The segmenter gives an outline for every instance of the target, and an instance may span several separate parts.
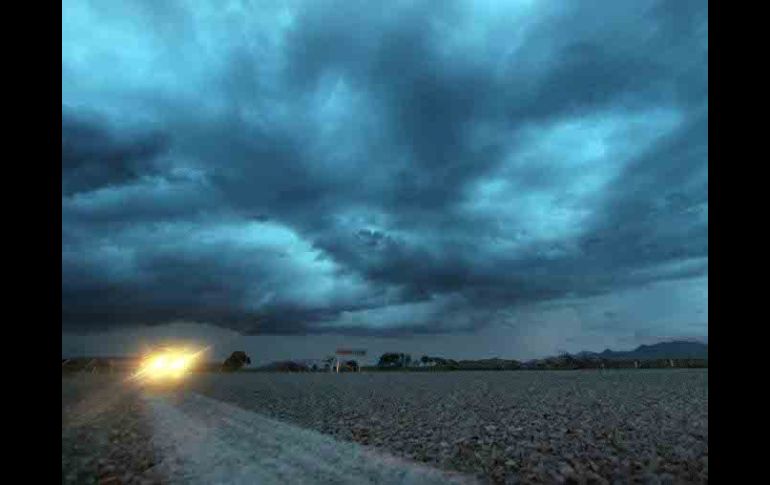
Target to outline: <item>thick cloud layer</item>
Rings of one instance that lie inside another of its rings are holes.
[[[548,304],[613,299],[660,281],[684,288],[707,285],[708,261],[708,22],[706,1],[570,2],[486,1],[388,2],[387,8],[357,1],[213,2],[173,1],[90,2],[82,0],[63,3],[62,91],[63,245],[62,251],[63,329],[77,331],[185,320],[211,323],[247,333],[347,332],[364,334],[462,332],[490,325],[536,326],[533,310]],[[679,305],[667,326],[705,325],[706,292]],[[625,319],[640,330],[652,320]],[[595,322],[608,327],[621,324],[616,317]]]

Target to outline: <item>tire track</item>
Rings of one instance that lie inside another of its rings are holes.
[[[173,483],[200,484],[222,483],[233,484],[401,484],[406,485],[427,484],[463,484],[478,483],[473,477],[442,471],[394,457],[351,442],[341,442],[318,432],[275,420],[189,391],[172,399],[163,395],[145,395],[153,431],[153,445],[160,460],[158,467]]]

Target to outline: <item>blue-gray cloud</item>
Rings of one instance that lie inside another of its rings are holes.
[[[391,2],[387,9],[350,1],[301,2],[68,2],[63,7],[62,92],[63,327],[78,330],[195,319],[247,332],[286,333],[337,331],[368,333],[465,331],[510,320],[511,314],[546,303],[621,295],[657,281],[700,281],[708,272],[708,153],[707,2],[551,2],[449,1],[445,2]],[[609,318],[596,311],[597,323],[606,324]]]

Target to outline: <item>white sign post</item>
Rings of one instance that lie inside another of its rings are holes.
[[[337,355],[336,360],[336,372],[339,373],[340,365],[340,360],[339,356],[344,355],[366,356],[366,350],[362,349],[350,349],[338,348],[335,353]],[[360,372],[361,366],[359,363],[357,371]]]

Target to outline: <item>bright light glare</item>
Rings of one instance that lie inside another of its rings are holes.
[[[159,356],[152,360],[151,365],[153,369],[157,370],[161,370],[165,368],[166,364],[166,358],[163,356]]]
[[[172,378],[176,379],[182,377],[190,369],[191,365],[196,359],[201,352],[194,352],[184,349],[165,349],[156,352],[146,357],[141,365],[135,377],[146,377],[154,380]]]

